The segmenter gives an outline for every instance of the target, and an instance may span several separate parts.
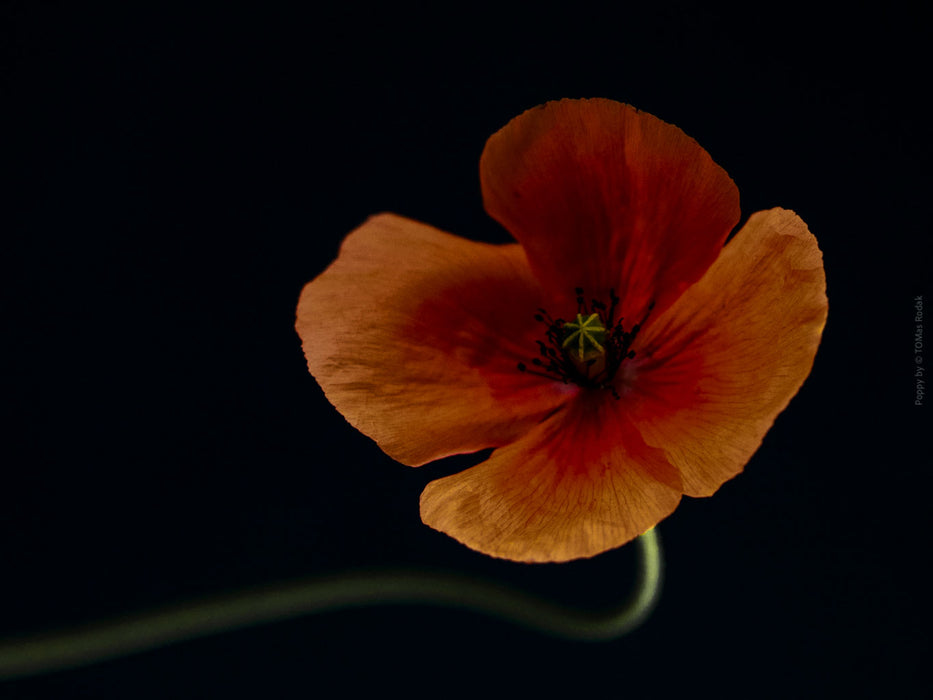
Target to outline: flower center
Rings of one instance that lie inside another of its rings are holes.
[[[574,320],[553,319],[546,310],[540,308],[534,318],[545,326],[545,340],[538,340],[539,355],[530,361],[535,369],[531,369],[523,362],[518,363],[519,371],[594,389],[609,389],[617,400],[619,395],[612,382],[624,360],[633,358],[636,353],[631,348],[636,336],[654,305],[650,303],[644,318],[626,331],[622,322],[624,318],[615,319],[615,314],[620,298],[611,289],[609,306],[594,298],[587,304],[582,287],[575,288],[578,309]]]

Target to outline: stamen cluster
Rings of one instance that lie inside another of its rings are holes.
[[[587,303],[583,289],[579,286],[575,289],[577,305],[577,322],[568,322],[561,318],[554,319],[545,309],[540,308],[533,318],[545,326],[545,340],[538,340],[539,356],[530,361],[536,369],[531,369],[524,363],[518,363],[519,371],[578,385],[590,389],[609,389],[617,400],[619,395],[612,381],[624,360],[633,358],[636,353],[631,347],[640,329],[644,324],[654,305],[652,300],[644,317],[627,331],[622,324],[623,316],[616,320],[615,315],[620,299],[611,288],[609,306],[594,298]],[[581,336],[588,332],[598,332],[598,340],[592,336]],[[584,339],[589,350],[583,353]],[[596,314],[602,326],[591,317]]]

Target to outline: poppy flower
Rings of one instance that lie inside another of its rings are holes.
[[[603,99],[553,101],[519,115],[488,140],[479,163],[484,208],[517,242],[497,245],[474,242],[394,214],[375,215],[347,236],[335,261],[301,291],[296,324],[310,370],[335,408],[394,459],[414,467],[451,455],[495,448],[483,463],[427,484],[419,502],[424,523],[483,553],[520,562],[564,561],[591,556],[621,545],[652,528],[675,509],[682,496],[707,497],[741,471],[811,370],[828,311],[822,257],[814,236],[794,212],[777,208],[753,214],[726,244],[740,217],[738,190],[730,178],[694,140],[675,127],[630,106]]]

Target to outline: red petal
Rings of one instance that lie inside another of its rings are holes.
[[[676,127],[626,105],[603,99],[554,101],[521,114],[489,139],[481,158],[481,182],[486,210],[524,246],[533,270],[550,295],[575,310],[573,288],[582,286],[588,296],[606,299],[611,288],[622,298],[622,315],[640,319],[652,299],[657,315],[703,274],[718,255],[729,233],[739,220],[738,191],[730,178],[695,141]],[[570,313],[561,308],[553,308],[554,314]]]
[[[753,215],[706,274],[640,337],[636,359],[627,369],[629,389],[622,395],[630,416],[648,443],[662,448],[681,474],[687,496],[709,496],[725,481],[740,472],[776,418],[794,396],[811,370],[827,315],[826,285],[820,249],[805,224],[791,211],[776,209]]]
[[[532,318],[542,296],[519,245],[495,246],[472,242],[390,213],[372,218],[345,239],[337,261],[302,290],[296,327],[311,371],[335,407],[358,429],[375,440],[386,453],[405,464],[418,465],[445,456],[506,444],[520,436],[568,399],[577,389],[518,372],[517,364],[536,355],[541,326]]]
[[[681,497],[680,479],[661,451],[647,446],[607,391],[574,400],[565,410],[547,420],[517,442],[495,451],[486,462],[457,474],[431,482],[421,496],[422,521],[474,549],[496,557],[529,562],[564,561],[593,555],[619,546],[645,532],[673,511]]]

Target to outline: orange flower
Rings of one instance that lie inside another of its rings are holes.
[[[484,463],[428,484],[421,497],[422,521],[483,553],[518,561],[567,561],[616,548],[651,528],[673,511],[683,495],[706,497],[741,470],[810,371],[828,313],[822,257],[815,239],[794,212],[778,209],[755,213],[725,247],[724,243],[739,219],[738,188],[695,141],[673,126],[619,102],[597,99],[552,102],[523,113],[490,138],[479,161],[484,207],[518,242],[499,246],[473,242],[393,214],[373,216],[346,238],[336,261],[302,290],[296,322],[310,370],[335,408],[393,458],[413,467],[450,455],[498,447]]]

